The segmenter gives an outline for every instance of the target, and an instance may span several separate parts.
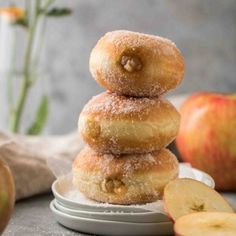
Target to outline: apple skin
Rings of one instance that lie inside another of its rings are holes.
[[[180,129],[176,139],[176,143],[181,157],[185,162],[189,162],[194,167],[204,171],[209,174],[214,178],[216,185],[216,189],[226,191],[236,191],[236,94],[223,94],[207,92],[199,92],[189,97],[183,104],[180,109],[181,119]]]
[[[10,170],[8,166],[0,159],[0,236],[8,223],[10,219],[12,211],[14,207],[15,197],[15,187],[13,178]]]

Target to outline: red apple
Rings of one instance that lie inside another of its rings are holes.
[[[14,206],[15,198],[15,191],[14,182],[9,168],[0,158],[0,236],[3,231],[9,220]]]
[[[236,95],[201,92],[202,93],[197,93],[189,97],[183,104],[180,109],[181,117],[181,123],[179,133],[176,139],[177,146],[181,156],[184,161],[191,163],[192,166],[204,171],[211,175],[214,179],[216,183],[216,188],[219,190],[236,191]]]

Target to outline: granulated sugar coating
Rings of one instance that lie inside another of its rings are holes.
[[[100,207],[104,208],[104,212],[108,212],[119,213],[126,212],[129,210],[127,209],[119,209],[119,207],[124,207],[123,205],[104,203],[95,201],[91,199],[89,199],[82,193],[76,189],[73,188],[66,192],[65,191],[64,197],[69,200],[72,201],[89,206],[90,207]],[[138,205],[136,204],[130,205],[126,208],[130,208],[129,213],[136,212],[138,211],[134,209],[133,210],[133,212],[131,208],[142,209],[145,210],[153,212],[159,212],[163,214],[165,214],[163,207],[163,201],[161,200],[156,201],[151,203],[142,204]],[[112,210],[110,209],[113,208]]]
[[[102,176],[108,177],[117,175],[122,176],[129,176],[135,174],[146,174],[150,173],[151,178],[151,172],[159,172],[160,174],[169,170],[176,170],[178,164],[175,156],[169,150],[165,149],[158,152],[149,153],[143,154],[130,154],[128,155],[124,154],[118,155],[97,153],[92,149],[86,146],[80,153],[75,160],[73,164],[73,169],[75,170],[77,169],[82,171],[91,172],[95,172],[99,175],[100,172]]]
[[[182,82],[184,71],[184,62],[180,51],[172,41],[158,36],[150,35],[122,30],[107,32],[98,42],[91,53],[90,60],[90,70],[95,80],[103,87],[117,94],[138,97],[156,97],[178,86]]]
[[[81,136],[87,144],[98,152],[105,153],[121,154],[128,153],[146,153],[160,150],[173,141],[178,131],[180,120],[180,115],[173,105],[164,98],[137,98],[125,96],[118,96],[116,93],[106,92],[93,97],[85,106],[80,115],[79,122],[79,129]]]
[[[139,98],[123,96],[118,96],[117,94],[109,92],[105,92],[93,97],[85,106],[82,113],[105,114],[106,117],[110,117],[114,118],[119,116],[122,117],[126,116],[133,117],[136,119],[142,120],[145,116],[145,115],[151,113],[154,109],[156,110],[164,106],[172,106],[167,100],[160,98]]]
[[[97,201],[128,205],[136,203],[146,203],[155,201],[161,198],[164,186],[171,180],[177,178],[179,169],[177,159],[171,152],[166,149],[154,153],[121,155],[101,154],[88,147],[85,147],[76,158],[73,164],[73,185],[88,197]]]
[[[156,44],[165,43],[167,46],[165,47],[153,47],[153,51],[158,54],[159,52],[159,54],[163,53],[167,55],[175,56],[175,52],[174,49],[177,48],[174,42],[166,38],[160,37],[158,36],[145,34],[137,32],[133,32],[125,30],[116,30],[118,31],[108,32],[101,38],[102,40],[104,36],[109,41],[116,47],[119,48],[124,45],[129,46],[136,48],[140,47],[144,45],[152,45],[154,41]],[[132,36],[132,40],[131,39]]]
[[[164,93],[174,88],[182,81],[184,72],[184,62],[181,53],[174,43],[167,39],[161,37],[122,30],[107,33],[99,40],[91,53],[89,65],[92,75],[98,83],[108,91],[92,98],[85,106],[80,115],[78,125],[81,136],[89,147],[85,147],[78,155],[73,164],[73,185],[89,198],[101,202],[126,205],[153,202],[161,198],[165,186],[172,180],[178,177],[179,166],[175,155],[164,148],[173,141],[177,134],[180,122],[180,115],[172,104],[160,96]]]

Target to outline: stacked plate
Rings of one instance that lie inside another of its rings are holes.
[[[163,210],[163,202],[159,201],[152,203],[141,205],[131,205],[127,206],[99,203],[88,199],[82,194],[73,188],[71,174],[60,178],[53,183],[52,188],[55,198],[51,203],[50,207],[57,221],[66,227],[78,231],[91,234],[104,235],[168,235],[173,233],[173,225],[166,215]],[[198,180],[214,188],[214,182],[212,178],[205,173],[198,170],[182,164],[180,164],[180,178],[186,177]]]

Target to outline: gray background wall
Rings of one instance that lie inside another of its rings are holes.
[[[236,0],[230,0],[155,0],[67,0],[57,0],[58,5],[71,7],[74,13],[70,17],[48,21],[48,33],[46,47],[45,72],[49,81],[49,88],[51,96],[51,113],[49,121],[50,130],[56,134],[68,132],[76,128],[78,115],[83,106],[89,98],[103,90],[93,80],[89,72],[88,63],[90,51],[97,41],[105,32],[118,29],[124,29],[159,35],[169,38],[175,42],[182,52],[185,58],[186,68],[185,79],[181,86],[170,94],[188,93],[199,90],[212,90],[224,92],[235,92],[236,86]]]

